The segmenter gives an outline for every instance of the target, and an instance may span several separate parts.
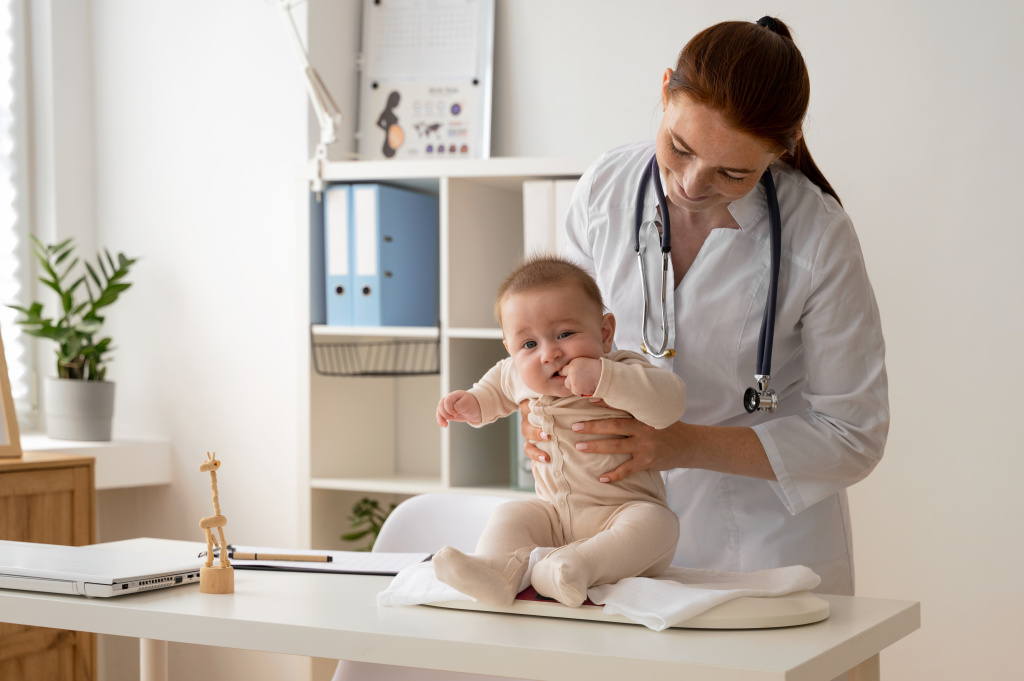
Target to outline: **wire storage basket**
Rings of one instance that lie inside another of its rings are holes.
[[[435,339],[392,339],[373,341],[320,341],[312,339],[312,351],[315,370],[319,375],[337,377],[355,377],[428,375],[440,373],[440,360],[439,341]]]

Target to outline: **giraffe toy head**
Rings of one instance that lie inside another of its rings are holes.
[[[216,459],[216,454],[214,453],[211,458],[209,451],[207,454],[207,460],[202,463],[199,468],[199,472],[206,472],[215,471],[219,469],[221,465],[221,461]]]

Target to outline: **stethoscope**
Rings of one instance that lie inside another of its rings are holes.
[[[643,301],[643,318],[641,336],[643,352],[657,358],[670,358],[676,355],[675,349],[667,347],[671,341],[667,299],[669,262],[671,247],[670,220],[666,198],[661,184],[660,171],[655,154],[648,163],[641,177],[636,200],[635,229],[635,249],[639,263]],[[760,331],[755,379],[757,386],[746,389],[743,399],[745,409],[749,413],[760,411],[775,412],[779,402],[777,393],[769,387],[779,271],[781,255],[781,220],[776,190],[770,171],[766,169],[759,181],[765,188],[769,214],[771,274],[768,294]],[[649,301],[645,261],[646,241],[640,238],[642,227],[659,228],[655,221],[643,221],[643,208],[648,182],[652,177],[663,224],[660,235],[662,258],[661,296],[663,341],[656,352],[648,337]]]

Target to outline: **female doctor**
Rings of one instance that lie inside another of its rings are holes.
[[[727,21],[694,36],[662,78],[661,95],[664,114],[656,140],[608,151],[587,170],[576,187],[567,222],[569,254],[593,273],[617,322],[616,345],[621,349],[674,350],[674,356],[651,360],[678,373],[688,385],[685,419],[660,432],[630,418],[577,424],[580,431],[611,436],[587,442],[585,451],[627,453],[632,459],[601,478],[612,482],[642,470],[664,470],[670,502],[682,524],[675,565],[742,572],[802,563],[821,575],[820,593],[854,593],[849,512],[845,488],[866,476],[882,456],[888,428],[887,386],[880,319],[853,226],[835,192],[812,161],[800,131],[809,100],[809,81],[803,59],[782,22],[766,17],[757,23]],[[779,398],[777,411],[746,413],[743,391],[754,382],[759,334],[771,280],[769,222],[766,191],[759,181],[766,168],[774,180],[781,216],[781,250],[770,381]],[[665,228],[652,179],[641,199],[642,222],[655,224],[642,231],[648,281],[642,282],[634,247],[638,185],[652,156],[656,156],[671,229],[665,296],[670,337],[662,337],[662,249],[658,233]],[[498,678],[342,661],[334,681],[449,681]],[[643,341],[643,285],[648,288],[648,342]],[[546,464],[544,452],[526,447],[534,466]],[[523,433],[529,441],[544,437],[524,419]]]
[[[574,427],[581,432],[614,436],[577,445],[589,453],[629,453],[632,458],[600,479],[613,482],[641,470],[664,470],[670,506],[679,514],[681,529],[675,565],[742,572],[802,563],[821,576],[820,593],[854,594],[849,510],[845,488],[866,477],[882,456],[889,420],[884,350],[879,314],[853,226],[834,191],[812,160],[800,131],[809,100],[809,80],[803,59],[783,22],[767,17],[757,22],[725,22],[704,30],[684,46],[675,68],[664,71],[660,93],[664,114],[655,141],[608,151],[587,170],[576,187],[567,222],[569,254],[593,273],[617,322],[616,347],[674,355],[650,360],[681,375],[687,386],[688,405],[683,420],[660,432],[634,420],[591,421]],[[774,182],[781,220],[781,240],[770,386],[777,394],[778,410],[746,412],[743,392],[755,383],[759,338],[771,280],[769,200],[761,175],[767,171]],[[638,201],[638,186],[652,156],[656,157],[671,229],[664,299],[662,283],[664,221],[652,178]],[[647,280],[642,280],[635,249],[635,215],[639,202],[645,227],[640,233]],[[544,453],[533,447],[527,452],[536,465],[544,465]],[[663,300],[667,301],[668,342],[661,325]],[[523,432],[534,441],[543,435],[527,423]],[[643,286],[649,301],[644,340]]]

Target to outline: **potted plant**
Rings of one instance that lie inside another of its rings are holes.
[[[377,500],[364,497],[355,503],[352,508],[352,513],[349,517],[351,531],[341,536],[342,540],[351,542],[359,540],[369,536],[370,540],[368,545],[356,550],[361,551],[371,551],[383,524],[392,511],[397,507],[393,502],[386,511],[381,508],[380,504]]]
[[[125,279],[136,260],[119,253],[116,259],[107,251],[97,257],[96,267],[82,261],[85,272],[75,269],[81,260],[74,256],[75,245],[70,238],[53,245],[45,245],[33,236],[32,250],[41,267],[39,281],[57,294],[63,312],[58,316],[44,316],[44,304],[34,301],[29,308],[9,305],[24,315],[17,322],[29,335],[52,340],[57,344],[57,378],[46,378],[43,396],[47,435],[55,439],[107,441],[111,439],[114,396],[114,383],[105,380],[112,340],[99,334],[105,317],[100,314],[131,286]]]

